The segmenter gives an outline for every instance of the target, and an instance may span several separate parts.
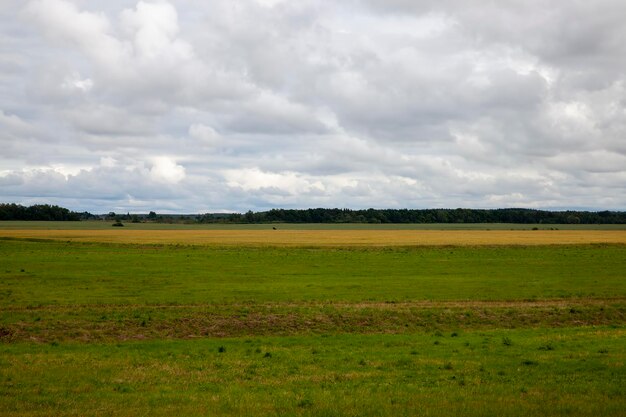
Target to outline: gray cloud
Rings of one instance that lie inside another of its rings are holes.
[[[116,0],[107,2],[67,0],[3,1],[0,8],[0,199],[20,203],[47,202],[93,211],[162,211],[193,212],[317,206],[362,207],[511,207],[624,209],[626,201],[626,28],[622,23],[624,5],[619,1],[549,3],[536,1],[518,2],[363,0],[350,2],[257,0],[233,1]]]

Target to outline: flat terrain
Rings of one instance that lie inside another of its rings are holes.
[[[366,223],[289,223],[231,224],[209,223],[204,224],[168,223],[135,223],[124,221],[124,230],[263,230],[271,230],[275,228],[281,230],[433,230],[531,230],[535,228],[542,230],[626,230],[626,224],[528,224],[506,223],[416,223],[396,224],[388,223],[384,224]],[[83,221],[0,221],[0,230],[111,230],[114,221],[90,220]]]
[[[15,229],[0,227],[0,414],[6,416],[89,415],[356,415],[501,416],[544,415],[621,416],[626,406],[626,250],[621,231],[543,230],[493,231],[347,230],[91,230]]]
[[[531,416],[622,416],[626,405],[624,377],[624,329],[577,327],[550,329],[529,329],[397,334],[349,335],[341,334],[288,337],[251,337],[231,339],[162,340],[108,344],[0,344],[1,409],[4,416],[96,415],[135,416],[213,416],[305,415],[322,416]]]
[[[588,245],[576,246],[353,248],[222,247],[159,245],[128,245],[87,243],[0,241],[1,276],[2,281],[0,305],[4,307],[63,305],[121,305],[246,303],[303,302],[357,302],[529,300],[573,298],[608,298],[626,296],[626,252],[623,245]]]
[[[41,239],[86,242],[98,242],[144,244],[169,244],[231,246],[326,246],[333,247],[356,246],[459,246],[502,245],[551,245],[600,243],[605,244],[626,244],[626,230],[437,230],[182,230],[178,229],[166,230],[144,230],[126,229],[120,230],[112,229],[82,230],[18,229],[0,230],[0,238]]]

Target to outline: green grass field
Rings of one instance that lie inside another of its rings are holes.
[[[516,300],[573,297],[609,297],[626,295],[626,252],[622,245],[535,247],[447,247],[359,249],[289,248],[213,248],[198,246],[94,244],[16,241],[0,241],[1,270],[0,306],[18,306],[100,304],[191,304],[299,302],[303,301],[340,302],[433,300]]]
[[[69,344],[49,345],[17,344],[0,346],[1,407],[4,415],[94,415],[149,416],[274,415],[360,416],[366,415],[489,416],[565,415],[584,416],[621,416],[626,405],[624,362],[624,329],[592,328],[532,329],[396,335],[346,335],[155,341],[109,344]]]
[[[123,221],[125,228],[136,230],[270,230],[275,227],[281,230],[530,230],[534,228],[542,230],[548,229],[571,230],[626,230],[626,224],[527,224],[505,223],[448,223],[396,224],[338,223],[313,223],[309,224],[287,223],[245,224],[214,224],[156,223],[133,223],[129,221]],[[113,221],[92,221],[61,222],[57,221],[0,221],[0,230],[99,230],[103,229],[107,230],[112,228]]]
[[[621,416],[626,405],[626,245],[340,248],[232,247],[169,245],[133,245],[0,239],[0,416],[95,415],[291,415],[344,416],[349,415],[500,416],[546,415]]]

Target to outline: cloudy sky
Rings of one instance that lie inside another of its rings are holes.
[[[368,0],[168,0],[0,0],[0,201],[25,204],[46,203],[95,212],[203,212],[259,210],[273,208],[344,207],[348,208],[521,207],[552,209],[626,209],[626,4],[623,0],[572,1]]]

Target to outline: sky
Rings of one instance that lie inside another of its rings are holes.
[[[521,207],[545,209],[626,210],[626,3],[622,0],[572,1],[372,0],[166,0],[0,0],[0,202],[25,204],[49,203],[92,213],[121,212],[200,213],[312,207],[367,208],[484,208]]]

